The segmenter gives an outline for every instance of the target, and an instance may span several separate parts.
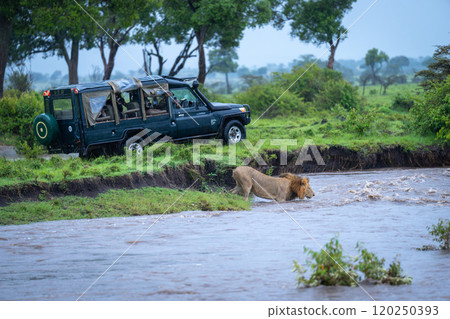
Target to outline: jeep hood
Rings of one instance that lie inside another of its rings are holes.
[[[239,108],[243,106],[239,104],[237,104],[223,103],[217,102],[213,102],[211,103],[214,110],[228,110],[234,108]]]

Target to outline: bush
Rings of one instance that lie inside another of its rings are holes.
[[[361,101],[358,94],[358,89],[354,87],[348,82],[344,80],[338,81],[330,81],[325,83],[324,88],[320,92],[318,96],[316,105],[320,108],[329,110],[334,107],[338,105],[348,110],[356,108]]]
[[[446,219],[444,220],[439,218],[439,222],[435,225],[430,226],[432,227],[427,226],[427,228],[430,234],[434,236],[433,240],[440,243],[440,248],[444,250],[449,249],[450,247],[450,220]]]
[[[396,110],[405,111],[407,111],[411,109],[414,105],[414,99],[410,95],[406,95],[398,94],[394,97],[394,100],[392,104],[392,108]]]
[[[322,249],[318,252],[305,248],[305,252],[312,258],[312,262],[309,258],[306,262],[308,267],[313,271],[309,279],[307,279],[303,276],[306,270],[299,265],[295,260],[294,262],[294,270],[292,271],[298,272],[297,280],[298,286],[315,286],[322,285],[331,286],[336,285],[353,286],[357,286],[358,275],[354,270],[349,258],[344,257],[342,248],[336,236],[326,244],[324,249]]]
[[[327,68],[321,68],[316,65],[306,65],[302,67],[294,67],[291,73],[274,73],[273,75],[275,84],[283,88],[290,88],[289,91],[302,98],[306,102],[311,102],[315,100],[321,91],[323,91],[327,82],[343,81],[343,77],[340,72],[331,70]]]
[[[382,283],[394,285],[407,284],[411,284],[412,278],[402,274],[402,269],[399,262],[395,260],[391,263],[388,269],[384,268],[385,258],[380,259],[373,253],[364,248],[359,243],[355,246],[359,250],[359,255],[353,259],[344,255],[343,250],[336,236],[318,252],[305,248],[305,252],[312,258],[312,261],[308,259],[306,263],[312,271],[311,276],[307,279],[304,275],[308,271],[295,261],[293,271],[298,273],[297,278],[297,285],[308,287],[322,285],[328,286],[333,285],[355,286],[361,281],[361,277],[358,275],[357,270],[363,273],[366,279],[370,279],[375,280],[375,283]]]
[[[19,92],[30,92],[32,83],[31,76],[27,73],[25,71],[23,67],[19,67],[11,72],[8,77],[8,88],[11,89],[15,90]]]
[[[35,148],[35,139],[32,130],[32,124],[35,117],[44,111],[44,105],[41,97],[37,92],[23,93],[18,97],[8,95],[1,99],[0,100],[0,116],[2,120],[0,122],[0,134],[11,134],[18,137],[18,141],[17,146],[19,150],[24,148],[24,142],[31,148]]]
[[[346,130],[349,132],[354,133],[361,135],[365,134],[370,128],[374,122],[376,111],[374,110],[364,112],[359,108],[352,108],[348,113],[345,123]]]
[[[446,142],[450,142],[450,76],[448,76],[446,80],[440,83],[435,83],[426,91],[422,94],[414,98],[414,106],[409,110],[412,118],[412,123],[417,131],[421,133],[426,133],[431,132],[435,134],[437,139]]]
[[[258,114],[261,114],[267,110],[265,114],[266,116],[293,115],[292,113],[303,114],[305,113],[306,107],[302,100],[291,91],[286,91],[283,95],[285,88],[271,84],[264,84],[262,85],[256,85],[251,87],[244,92],[235,94],[234,99],[236,103],[249,104],[252,111]]]

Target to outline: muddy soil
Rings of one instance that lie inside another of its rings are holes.
[[[72,195],[93,197],[110,189],[130,189],[151,186],[183,189],[189,187],[198,177],[199,181],[192,187],[199,190],[206,185],[210,187],[224,187],[228,189],[234,187],[235,183],[232,177],[232,167],[225,167],[213,161],[208,161],[202,166],[195,166],[190,164],[174,168],[166,167],[160,172],[152,174],[137,172],[122,176],[89,178],[54,183],[36,182],[27,183],[20,185],[0,187],[0,206],[4,206],[14,202],[26,200],[39,200],[39,195],[43,195],[47,198]],[[301,151],[287,153],[287,165],[280,165],[280,150],[268,151],[264,158],[270,158],[272,154],[277,155],[264,165],[260,165],[254,160],[250,161],[249,165],[265,173],[271,171],[271,175],[278,175],[284,172],[291,172],[295,174],[355,170],[362,170],[378,168],[411,167],[450,167],[450,147],[447,146],[443,148],[435,146],[413,151],[406,150],[399,146],[383,148],[377,152],[369,154],[361,151],[355,151],[339,146],[335,146],[327,148],[319,148],[319,152],[324,160],[325,165],[319,165],[316,160],[306,161],[301,165],[295,165]],[[310,149],[311,159],[315,158]]]

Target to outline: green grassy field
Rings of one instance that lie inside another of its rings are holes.
[[[14,203],[4,207],[0,207],[0,225],[22,224],[45,221],[58,220],[83,219],[135,216],[169,213],[174,213],[184,211],[220,211],[249,210],[250,202],[244,201],[242,197],[224,192],[203,192],[190,190],[186,192],[176,190],[153,187],[146,187],[141,189],[127,190],[111,190],[99,195],[95,198],[85,197],[69,196],[34,202],[26,202]]]
[[[365,92],[364,97],[369,105],[390,105],[396,95],[403,94],[401,95],[410,94],[414,94],[422,88],[416,83],[409,83],[407,84],[395,84],[388,87],[385,95],[380,94],[380,89],[380,85],[367,85],[365,88]],[[358,90],[359,94],[362,96],[363,91],[363,87],[359,85]],[[382,88],[381,92],[383,92]]]

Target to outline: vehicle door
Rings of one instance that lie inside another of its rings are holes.
[[[171,91],[173,95],[170,99],[174,113],[174,119],[177,129],[177,137],[180,138],[206,134],[214,132],[213,127],[211,112],[204,102],[192,91],[190,87],[183,87],[181,88],[172,88]]]
[[[114,110],[112,98],[114,97],[112,90],[105,90],[82,93],[82,99],[86,127],[84,131],[86,145],[102,144],[117,140],[120,136],[117,131],[117,126],[119,123],[119,114]]]
[[[174,122],[172,119],[172,110],[166,94],[168,86],[164,84],[158,84],[142,88],[142,92],[144,96],[143,99],[145,114],[144,126],[151,131],[149,134],[158,133],[162,136],[169,136],[172,138],[176,138],[176,127]]]
[[[78,127],[76,124],[74,114],[74,105],[71,92],[70,91],[65,94],[60,95],[54,94],[54,96],[49,100],[51,104],[52,112],[51,112],[54,116],[58,123],[59,129],[61,133],[60,136],[60,142],[62,146],[70,145],[74,145],[79,139],[80,134],[79,133]]]

